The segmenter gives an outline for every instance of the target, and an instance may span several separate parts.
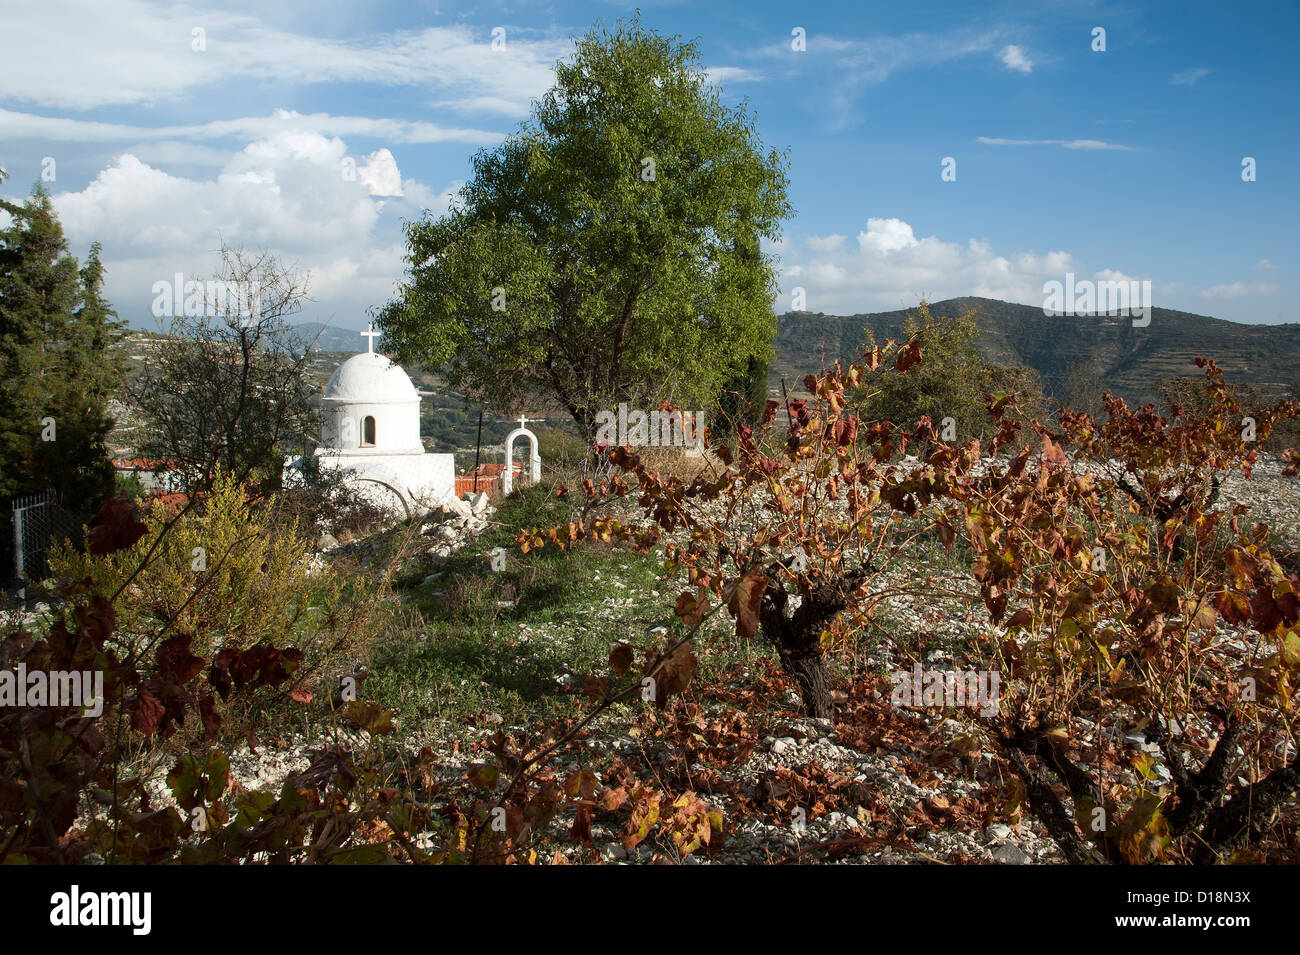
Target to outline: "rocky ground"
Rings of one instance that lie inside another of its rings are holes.
[[[592,755],[674,780],[724,809],[726,839],[721,847],[687,858],[688,863],[806,862],[865,863],[1054,863],[1062,858],[1038,821],[1006,809],[1007,773],[981,741],[977,715],[967,710],[901,708],[890,704],[887,677],[919,661],[932,668],[970,667],[977,638],[988,635],[988,620],[962,591],[962,575],[942,566],[915,565],[894,573],[891,583],[920,584],[919,593],[894,598],[888,607],[892,627],[911,638],[880,641],[865,649],[857,664],[867,676],[853,682],[850,696],[840,691],[835,723],[798,717],[792,692],[774,676],[770,658],[762,657],[694,697],[694,710],[670,719],[649,709],[606,713],[560,760],[559,770],[585,764]],[[1300,546],[1300,480],[1283,476],[1281,462],[1265,455],[1250,480],[1232,477],[1223,486],[1219,507],[1247,504],[1250,520],[1267,520],[1282,539]],[[306,771],[316,751],[338,739],[333,732],[287,732],[232,752],[234,784],[247,789],[277,789],[288,774]],[[436,773],[448,786],[462,780],[474,762],[476,745],[499,731],[524,735],[533,727],[511,725],[488,710],[471,726],[399,725],[400,743],[409,752],[426,745],[434,749]],[[457,501],[426,517],[419,527],[419,549],[431,569],[422,585],[437,588],[451,555],[475,542],[495,516],[485,494],[471,501]],[[599,819],[593,828],[594,847],[569,853],[574,861],[650,861],[655,851],[645,843],[629,852]],[[1077,730],[1084,739],[1104,737],[1153,756],[1154,786],[1169,778],[1154,745],[1113,718],[1100,727],[1081,720]],[[628,619],[650,599],[663,604],[659,594],[625,594],[613,579],[592,625]],[[320,560],[346,554],[367,564],[385,546],[380,536],[341,545],[323,534]],[[543,644],[552,651],[574,637],[572,631],[518,624],[519,654]],[[556,671],[557,690],[578,693],[580,666]],[[168,799],[161,769],[153,786],[160,800]],[[1213,743],[1205,727],[1178,727]],[[1225,629],[1218,639],[1231,646],[1237,635]],[[766,699],[750,692],[757,683],[768,688]],[[365,744],[365,732],[356,731],[351,742]]]

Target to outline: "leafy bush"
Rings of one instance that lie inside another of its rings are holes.
[[[780,417],[776,401],[768,401],[758,429],[740,425],[736,451],[723,444],[702,460],[690,479],[654,466],[648,456],[617,447],[609,453],[614,465],[633,480],[646,523],[632,527],[611,516],[519,536],[525,550],[551,543],[561,546],[587,539],[628,541],[642,551],[663,545],[668,575],[688,579],[674,609],[691,632],[722,607],[736,620],[735,635],[743,641],[761,634],[774,645],[788,674],[797,682],[807,714],[822,719],[834,715],[826,656],[907,585],[887,578],[920,527],[895,518],[918,515],[919,505],[945,493],[945,473],[933,466],[907,475],[893,463],[912,444],[939,440],[929,416],[908,428],[881,421],[868,428],[848,409],[847,396],[903,395],[910,390],[897,381],[914,374],[922,355],[922,330],[908,342],[873,346],[862,361],[803,381],[813,399],[792,401]],[[662,646],[646,645],[641,673],[665,672],[655,691],[655,704],[662,706],[688,683],[695,663],[686,637]],[[582,488],[589,500],[633,493],[633,486],[618,473],[599,487],[588,481]],[[971,467],[975,453],[944,461],[947,471]],[[664,536],[679,531],[690,539],[684,542]],[[777,429],[788,423],[783,441]]]
[[[155,501],[146,522],[147,532],[133,547],[103,556],[56,546],[50,560],[51,576],[75,581],[90,580],[90,593],[112,599],[118,622],[118,635],[150,635],[163,626],[193,635],[197,652],[224,647],[243,649],[262,642],[278,647],[296,645],[302,638],[310,609],[315,603],[327,612],[339,601],[342,583],[327,573],[314,575],[306,559],[309,543],[297,534],[294,522],[272,533],[269,507],[247,506],[243,488],[232,478],[219,475],[212,491],[193,509],[169,519],[165,505]],[[133,571],[152,550],[152,560],[139,574]]]
[[[1156,388],[1161,397],[1165,414],[1172,418],[1204,416],[1213,412],[1211,403],[1212,397],[1207,394],[1200,381],[1194,375],[1156,381]],[[1275,422],[1267,440],[1260,440],[1260,447],[1275,454],[1300,444],[1300,419],[1285,418]],[[1259,387],[1249,384],[1227,384],[1229,396],[1240,405],[1244,414],[1255,417],[1273,403]],[[1299,400],[1300,396],[1293,385],[1281,396],[1288,400]]]
[[[1071,862],[1215,861],[1261,841],[1300,783],[1291,727],[1300,675],[1300,579],[1285,572],[1269,551],[1267,526],[1242,527],[1243,508],[1215,509],[1224,474],[1236,471],[1249,478],[1258,454],[1253,442],[1266,440],[1275,423],[1300,413],[1295,402],[1260,411],[1249,441],[1241,410],[1213,361],[1197,360],[1207,374],[1199,403],[1202,412],[1165,420],[1150,406],[1136,410],[1108,395],[1106,420],[1066,411],[1060,417],[1070,456],[1047,436],[1036,466],[1027,453],[962,488],[964,523],[978,557],[973,570],[993,623],[1006,629],[993,648],[1013,678],[994,736],[1023,783],[1025,796]],[[1169,778],[1162,782],[1149,752],[1127,753],[1122,740],[1136,733],[1161,754]]]
[[[123,494],[134,501],[142,501],[147,495],[147,491],[138,475],[134,472],[119,472],[115,474],[114,489],[114,494]]]
[[[545,473],[552,475],[561,475],[566,479],[570,476],[580,473],[584,465],[588,464],[591,456],[591,450],[573,428],[553,427],[538,431],[539,452]]]
[[[301,481],[295,481],[280,491],[270,512],[272,519],[271,530],[278,533],[281,528],[292,535],[299,527],[314,534],[318,531],[328,531],[341,543],[370,534],[392,523],[392,515],[361,492],[356,482],[350,480],[344,471],[321,469],[317,458],[309,457],[304,460]]]
[[[1040,420],[1015,414],[1015,395],[988,394],[992,458],[977,439],[949,445],[926,416],[910,431],[884,421],[867,428],[849,410],[845,393],[906,397],[918,393],[906,380],[925,355],[926,329],[909,342],[873,347],[861,362],[804,380],[812,399],[789,402],[785,442],[771,440],[778,406],[770,402],[761,433],[741,429],[738,450],[716,449],[724,466],[687,480],[661,474],[625,448],[610,452],[621,473],[587,496],[634,495],[646,521],[630,526],[611,518],[519,535],[523,548],[610,538],[665,551],[667,575],[686,579],[674,608],[686,630],[658,644],[615,646],[608,676],[588,680],[589,695],[605,703],[649,675],[656,705],[683,691],[696,667],[693,642],[703,619],[725,607],[741,640],[761,634],[774,644],[811,717],[833,718],[835,707],[826,655],[867,626],[891,595],[909,588],[888,573],[911,541],[933,532],[950,548],[961,540],[976,555],[971,571],[992,626],[978,653],[983,664],[998,663],[1006,687],[980,731],[1015,776],[1004,807],[1010,816],[1027,803],[1072,862],[1216,861],[1265,841],[1300,788],[1300,768],[1292,728],[1300,677],[1300,578],[1286,572],[1268,550],[1268,527],[1242,528],[1243,508],[1214,510],[1224,473],[1249,474],[1275,423],[1300,414],[1294,401],[1256,412],[1252,433],[1214,362],[1197,360],[1206,370],[1205,415],[1170,420],[1107,395],[1107,421],[1066,410],[1059,418],[1073,461]],[[1162,755],[1168,779],[1162,782],[1150,753],[1128,754],[1122,740],[1137,732]],[[915,441],[933,444],[934,452],[912,469],[892,464]],[[1020,431],[1040,435],[1041,454],[1028,444],[1009,460],[996,452],[1019,443]],[[1291,450],[1289,475],[1300,471],[1300,449]]]
[[[715,839],[721,816],[693,792],[666,793],[622,765],[603,783],[585,766],[559,774],[548,764],[556,753],[573,745],[584,723],[534,737],[492,736],[482,748],[493,760],[476,763],[459,783],[440,780],[438,760],[427,746],[417,754],[395,753],[383,744],[396,728],[391,712],[345,693],[328,719],[349,734],[314,752],[306,770],[290,774],[277,792],[239,787],[232,779],[230,757],[219,747],[186,745],[165,778],[172,804],[159,805],[145,775],[127,769],[142,744],[153,747],[191,719],[215,742],[224,722],[219,703],[237,692],[288,691],[296,703],[310,705],[313,695],[302,687],[303,651],[260,643],[242,650],[229,646],[199,656],[192,652],[193,637],[180,631],[164,639],[148,662],[140,651],[122,652],[111,601],[73,582],[63,588],[66,610],[42,640],[19,628],[4,633],[3,664],[33,673],[73,668],[103,675],[98,714],[63,700],[0,709],[0,864],[105,862],[126,863],[476,863],[542,862],[541,848],[558,837],[589,847],[593,817],[625,818],[621,840],[631,850],[657,830],[684,857]],[[134,550],[150,533],[127,497],[108,501],[90,523],[89,552],[96,559]],[[165,552],[167,529],[126,578],[146,576],[152,556]]]
[[[975,345],[978,333],[973,311],[946,320],[933,317],[924,301],[904,323],[905,339],[918,345],[928,358],[905,375],[885,376],[849,389],[847,400],[859,418],[866,422],[891,422],[909,429],[926,416],[942,431],[943,420],[951,417],[956,440],[967,441],[975,437],[985,441],[998,429],[988,416],[984,399],[989,392],[1013,394],[1019,406],[1036,410],[1042,407],[1042,395],[1035,371],[1028,368],[1006,368],[986,362]],[[868,330],[868,349],[875,343]]]

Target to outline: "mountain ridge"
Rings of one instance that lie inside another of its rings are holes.
[[[1036,370],[1049,397],[1067,396],[1073,381],[1091,377],[1133,403],[1156,400],[1156,380],[1199,375],[1195,357],[1215,358],[1230,383],[1252,384],[1271,396],[1300,388],[1300,323],[1250,325],[1169,309],[1153,307],[1147,327],[1134,327],[1131,318],[1106,315],[1046,316],[1041,308],[966,295],[929,304],[932,316],[948,318],[974,309],[978,348],[987,359],[1001,365],[1027,366]],[[826,363],[854,361],[862,353],[868,327],[878,340],[902,337],[905,318],[916,308],[841,316],[792,311],[780,315],[768,383],[779,389],[782,376],[789,385]]]

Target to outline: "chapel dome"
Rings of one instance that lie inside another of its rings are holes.
[[[419,402],[419,396],[410,379],[403,369],[387,357],[377,353],[363,352],[348,359],[335,370],[324,391],[323,398],[327,401],[367,403],[396,403]]]

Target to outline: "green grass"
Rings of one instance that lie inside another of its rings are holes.
[[[591,706],[581,690],[587,675],[608,676],[608,653],[619,640],[641,648],[657,640],[648,632],[663,625],[680,634],[672,604],[685,585],[680,579],[663,581],[660,557],[617,545],[583,541],[562,551],[550,545],[523,555],[515,541],[521,528],[543,529],[570,521],[569,505],[544,486],[525,489],[500,503],[489,530],[439,568],[424,555],[406,565],[392,582],[401,607],[391,628],[371,645],[364,697],[394,711],[405,734],[427,734],[441,741],[468,736],[467,727],[483,727],[483,714],[497,714],[508,727],[577,716]],[[691,683],[695,691],[742,668],[756,674],[758,659],[776,654],[761,638],[747,643],[734,636],[734,622],[724,611],[709,619],[695,641],[699,667]],[[901,620],[885,610],[878,621],[884,630],[864,632],[854,649],[860,654],[882,639],[918,654],[949,643],[932,635],[907,634]],[[915,550],[939,570],[963,570],[972,555],[961,551],[947,552],[936,539],[922,541]],[[849,677],[859,664],[842,658],[830,664],[839,677]],[[499,546],[507,553],[505,570],[491,570],[491,552]],[[640,702],[627,705],[629,718]],[[898,557],[910,563],[918,554]],[[696,698],[708,703],[707,692]]]
[[[455,553],[435,582],[423,583],[433,564],[421,562],[406,569],[394,586],[409,612],[407,620],[373,647],[366,697],[395,710],[408,726],[473,720],[484,711],[499,714],[509,724],[575,713],[586,704],[580,690],[586,675],[605,672],[609,651],[618,640],[645,641],[648,629],[671,623],[672,590],[657,579],[658,558],[611,545],[584,542],[563,551],[551,546],[522,555],[515,540],[520,528],[543,528],[568,521],[567,507],[541,486],[518,493],[501,503],[490,528],[479,540]],[[506,551],[506,570],[492,571],[490,554],[498,546]]]

